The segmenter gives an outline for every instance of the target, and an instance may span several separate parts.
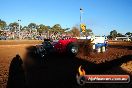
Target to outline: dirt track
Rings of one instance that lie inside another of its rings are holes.
[[[5,45],[0,45],[0,88],[5,88],[7,80],[9,67],[10,65],[10,63],[12,59],[16,54],[21,54],[19,55],[23,56],[25,50],[25,46],[26,47],[30,45],[7,45],[3,46]]]
[[[14,46],[13,43],[7,43],[10,45],[2,45],[4,44],[2,40],[2,43],[0,45],[0,88],[5,88],[6,86],[8,74],[9,66],[12,59],[16,54],[20,54],[20,55],[22,58],[25,52],[25,48],[32,45],[39,43],[41,42],[36,41],[38,42],[33,42],[33,41],[27,44],[25,43],[28,41],[21,42],[21,44],[17,43],[16,42]],[[82,56],[81,54],[77,56],[91,63],[97,64],[104,63],[114,60],[118,58],[118,59],[122,57],[123,56],[132,55],[132,49],[130,48],[132,44],[131,43],[127,45],[126,43],[123,45],[119,43],[118,44],[114,43],[112,43],[112,47],[111,45],[105,53],[96,54],[92,54],[88,56]],[[124,71],[131,73],[132,73],[132,60],[131,60],[127,62],[122,64],[118,67],[113,69],[113,67],[110,72],[112,71],[115,73],[118,73],[118,71],[116,72],[114,72],[115,70],[116,68],[116,70],[120,67],[124,69]],[[109,73],[109,71],[106,71],[106,73]],[[130,58],[132,59],[131,56]],[[119,88],[121,88],[120,86]],[[114,47],[115,46],[117,47]]]

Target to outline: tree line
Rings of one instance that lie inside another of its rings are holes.
[[[43,24],[39,24],[39,25],[35,23],[30,23],[26,26],[23,26],[23,28],[20,24],[20,27],[18,22],[9,23],[11,24],[7,25],[7,23],[5,21],[1,20],[0,21],[0,30],[11,30],[9,31],[14,32],[20,28],[21,31],[29,31],[27,32],[31,33],[37,30],[38,33],[40,34],[50,32],[48,33],[52,33],[57,34],[57,33],[62,34],[64,33],[71,34],[75,37],[80,36],[80,28],[76,27],[73,27],[70,31],[69,29],[71,28],[62,28],[60,24],[55,24],[55,25],[51,27],[52,26],[48,26]],[[132,36],[132,32],[126,32],[124,36],[122,33],[118,33],[116,30],[112,30],[108,36],[108,38],[109,38],[113,39],[117,37]],[[86,29],[86,32],[82,33],[83,35],[87,36],[93,34],[92,30],[90,29]]]
[[[43,24],[39,24],[39,25],[35,23],[30,23],[26,26],[22,26],[18,24],[20,23],[16,22],[10,23],[8,26],[7,23],[5,21],[1,20],[0,21],[0,30],[8,30],[12,32],[14,32],[18,31],[18,30],[20,26],[20,31],[29,31],[27,32],[31,33],[37,30],[38,33],[40,34],[49,32],[50,33],[57,34],[57,33],[61,34],[65,33],[70,34],[75,37],[80,36],[80,28],[76,27],[73,27],[70,31],[69,29],[71,28],[62,28],[60,24],[55,24],[55,25],[51,27],[52,26],[48,26]],[[83,35],[91,35],[89,34],[93,31],[90,29],[86,29],[86,32],[83,33]]]
[[[109,39],[113,39],[117,37],[127,37],[125,36],[131,37],[132,36],[132,32],[127,32],[124,34],[117,32],[117,30],[114,30],[110,31],[110,34],[108,36]]]
[[[61,25],[60,24],[56,24],[52,27],[44,25],[45,24],[41,24],[37,25],[36,23],[30,23],[26,26],[23,26],[23,28],[20,24],[20,30],[23,31],[25,30],[29,32],[32,32],[36,30],[40,33],[45,32],[49,31],[48,30],[52,32],[61,32],[61,33],[65,32],[68,28],[65,28],[65,29],[61,27]],[[10,23],[8,26],[7,23],[5,21],[1,20],[0,21],[0,29],[3,30],[10,30],[11,32],[15,32],[18,28],[19,30],[19,23],[17,22]]]

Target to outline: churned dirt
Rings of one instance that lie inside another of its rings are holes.
[[[132,74],[132,43],[130,42],[112,42],[108,43],[110,44],[105,53],[90,53],[89,55],[85,55],[84,57],[83,53],[78,54],[77,57],[82,60],[88,61],[90,63],[102,65],[106,63],[112,62],[110,63],[117,64],[114,62],[119,62],[120,64],[116,63],[119,65],[114,65],[114,67],[109,69],[109,70],[104,72],[104,74],[107,73],[107,74],[110,73],[110,74],[114,73],[118,74],[118,72],[120,73],[118,69],[118,68],[122,68],[125,73]],[[22,58],[25,53],[26,47],[31,46],[36,44],[40,44],[42,41],[31,41],[26,40],[22,41],[11,41],[5,40],[7,41],[0,41],[0,88],[6,88],[7,81],[8,79],[8,75],[10,63],[13,57],[17,54],[19,54]],[[125,88],[123,87],[112,87],[111,85],[111,88]],[[104,86],[108,88],[110,87],[108,86]],[[127,86],[129,87],[130,86],[131,88],[131,85]],[[91,88],[95,87],[93,86],[94,87],[89,87]],[[118,60],[121,59],[121,61]],[[50,70],[52,70],[51,68]],[[101,88],[103,88],[102,86]]]
[[[43,41],[31,40],[20,40],[22,41],[16,40],[5,40],[7,41],[1,40],[0,43],[0,88],[5,88],[6,86],[8,75],[10,63],[13,57],[17,55],[15,54],[19,54],[22,58],[25,53],[26,47],[41,43]]]

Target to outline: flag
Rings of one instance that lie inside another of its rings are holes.
[[[81,11],[84,9],[80,8],[80,12]]]
[[[83,9],[81,7],[80,10],[81,14],[83,11]]]

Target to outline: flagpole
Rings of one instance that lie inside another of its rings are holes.
[[[80,8],[80,25],[82,21],[82,10],[84,9]]]
[[[20,21],[22,20],[18,20],[19,26],[19,34],[18,35],[20,40],[20,27],[21,29]]]
[[[82,20],[82,10],[84,9],[80,8],[80,24],[81,26]],[[80,29],[80,36],[82,33],[81,28],[79,25]]]

